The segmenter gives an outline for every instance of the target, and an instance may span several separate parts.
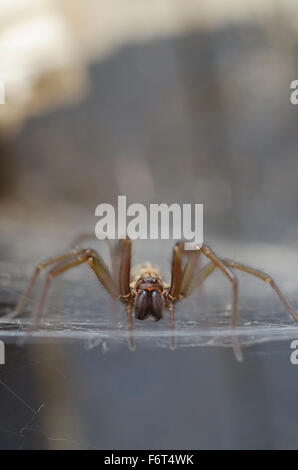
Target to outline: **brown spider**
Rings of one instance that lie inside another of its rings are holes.
[[[164,307],[168,308],[170,316],[170,324],[173,330],[175,325],[174,314],[174,305],[178,301],[189,295],[198,284],[206,279],[217,267],[224,273],[232,284],[233,294],[232,327],[236,327],[237,313],[238,284],[237,279],[232,269],[238,269],[255,276],[270,284],[295,322],[298,320],[291,307],[270,275],[258,270],[231,260],[219,258],[205,243],[195,251],[184,251],[184,244],[180,241],[174,246],[172,258],[171,283],[167,285],[160,276],[158,268],[154,268],[150,263],[137,266],[131,271],[131,240],[128,238],[120,240],[115,246],[110,245],[112,264],[112,272],[110,273],[104,261],[95,250],[88,248],[80,248],[76,245],[84,239],[90,238],[90,235],[84,235],[77,238],[74,244],[75,248],[69,252],[48,260],[40,264],[36,268],[32,278],[15,311],[9,315],[10,319],[20,314],[36,279],[40,271],[53,264],[54,266],[47,275],[38,306],[36,316],[37,322],[41,317],[46,296],[51,280],[58,275],[75,266],[87,262],[92,269],[103,286],[113,298],[118,299],[124,303],[126,308],[128,326],[130,333],[130,347],[134,350],[132,310],[134,306],[135,319],[144,320],[148,318],[154,321],[158,321],[162,318]],[[211,261],[201,269],[198,268],[198,262],[201,252]],[[183,269],[182,264],[183,255],[187,256],[187,261]],[[175,340],[172,336],[172,348],[175,348]]]

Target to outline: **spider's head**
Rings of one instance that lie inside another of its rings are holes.
[[[135,287],[136,294],[135,301],[135,318],[140,320],[144,320],[148,318],[154,321],[158,321],[162,318],[164,302],[163,295],[163,284],[161,278],[157,274],[148,272],[149,273],[142,274],[136,282]]]

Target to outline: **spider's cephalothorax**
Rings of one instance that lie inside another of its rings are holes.
[[[144,320],[148,318],[154,321],[158,321],[162,318],[163,312],[164,303],[163,292],[163,283],[160,277],[154,273],[149,272],[142,274],[136,282],[134,287],[135,299],[134,305],[135,309],[135,318],[140,320]]]

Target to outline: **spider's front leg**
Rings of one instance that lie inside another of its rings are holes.
[[[167,293],[167,300],[170,317],[170,326],[172,331],[171,344],[171,348],[173,351],[176,347],[175,326],[174,305],[176,301],[180,299],[180,290],[182,279],[182,254],[183,250],[182,246],[182,242],[177,242],[173,250],[172,260],[171,279],[171,283]]]
[[[118,245],[118,250],[120,258],[119,282],[120,298],[125,304],[126,311],[127,317],[127,322],[129,333],[129,346],[130,350],[135,351],[135,345],[133,331],[133,320],[132,315],[133,301],[132,294],[130,286],[131,268],[131,240],[128,238],[119,240]]]
[[[175,349],[176,345],[175,330],[175,321],[174,310],[175,302],[181,299],[187,294],[191,280],[198,269],[198,263],[200,252],[198,251],[188,253],[188,260],[185,266],[184,270],[182,270],[182,257],[185,252],[183,242],[177,242],[173,250],[172,260],[171,283],[167,295],[168,307],[170,315],[170,325],[172,330],[171,349]]]

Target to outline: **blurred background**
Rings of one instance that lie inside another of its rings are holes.
[[[294,304],[298,299],[295,289],[297,284],[298,140],[298,110],[290,101],[290,83],[298,77],[298,9],[295,1],[287,0],[211,0],[125,0],[0,0],[0,78],[5,88],[5,104],[0,104],[0,223],[1,313],[13,308],[34,267],[41,259],[63,251],[78,233],[95,230],[95,206],[103,202],[117,204],[117,195],[126,194],[129,203],[204,203],[204,238],[227,257],[235,257],[271,272],[282,281]],[[104,355],[101,348],[86,348],[83,343],[54,339],[48,343],[20,344],[12,339],[7,347],[7,364],[0,367],[0,448],[297,448],[295,429],[297,421],[296,401],[297,373],[289,361],[289,342],[252,346],[242,364],[236,363],[231,352],[220,348],[160,349],[146,348],[131,354],[126,347]],[[171,247],[169,243],[164,259],[165,266],[169,265]],[[159,259],[164,250],[159,247],[151,257]],[[89,306],[80,308],[82,319]]]

